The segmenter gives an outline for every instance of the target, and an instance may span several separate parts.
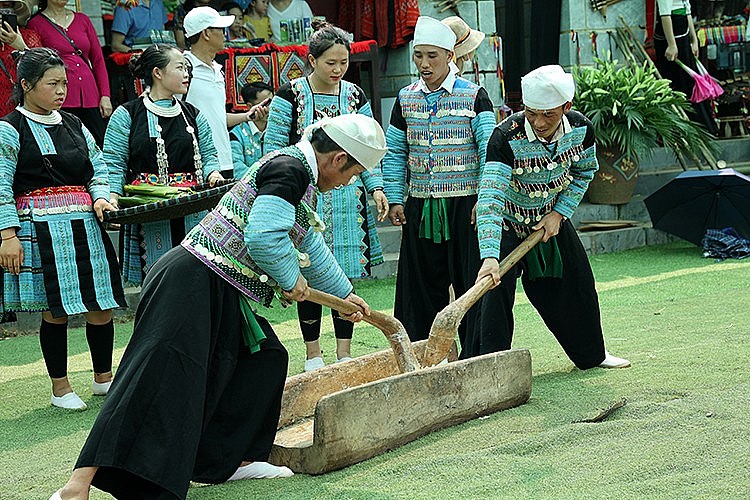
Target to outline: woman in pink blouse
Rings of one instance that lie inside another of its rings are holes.
[[[106,126],[105,119],[111,115],[112,111],[108,76],[100,43],[91,21],[85,14],[71,11],[66,8],[67,0],[39,0],[40,12],[29,20],[27,27],[39,33],[43,46],[57,50],[66,66],[68,82],[68,94],[62,109],[78,116],[93,135],[98,145],[102,147],[104,134]]]

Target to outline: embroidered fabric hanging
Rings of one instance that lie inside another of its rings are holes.
[[[178,101],[174,100],[172,105],[168,107],[163,107],[158,105],[153,101],[148,93],[143,93],[142,98],[144,105],[149,112],[147,114],[149,131],[155,131],[156,151],[157,172],[159,183],[167,185],[169,181],[169,163],[164,140],[161,136],[162,128],[158,121],[158,117],[162,117],[173,118],[181,114],[186,126],[185,130],[191,136],[194,155],[193,156],[195,164],[195,173],[198,183],[204,182],[203,178],[202,161],[196,131],[188,121],[185,115],[182,107]]]

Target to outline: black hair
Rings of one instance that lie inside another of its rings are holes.
[[[184,12],[186,13],[188,12],[197,6],[195,0],[186,0],[183,5]],[[212,0],[207,4],[202,4],[202,6],[209,6],[213,8],[215,8],[215,4],[216,2]]]
[[[311,135],[310,142],[318,153],[325,153],[341,151],[346,151],[332,139],[328,135],[322,128],[315,128]],[[359,163],[356,159],[347,152],[348,158],[347,161],[341,170],[343,171]]]
[[[190,47],[196,43],[200,38],[202,32],[199,32],[189,37],[186,37],[186,41],[188,45],[188,47]]]
[[[39,81],[49,69],[60,67],[65,67],[64,63],[57,52],[53,49],[42,47],[20,51],[14,51],[12,54],[16,63],[17,71],[17,77],[14,85],[12,99],[18,104],[23,105],[24,101],[24,91],[20,81],[24,80],[34,88]]]
[[[259,93],[266,90],[271,92],[273,95],[274,91],[273,88],[269,85],[261,81],[249,83],[243,86],[240,92],[242,98],[245,103],[248,103],[256,99]]]
[[[335,44],[343,45],[350,54],[351,50],[351,35],[342,29],[326,22],[317,23],[312,24],[315,31],[311,36],[308,43],[308,53],[317,59],[327,50]]]
[[[147,86],[153,85],[153,72],[154,68],[165,69],[171,60],[171,51],[179,51],[176,47],[165,44],[152,44],[145,49],[142,53],[132,55],[129,64],[129,68],[131,73],[134,77],[143,79]]]
[[[230,9],[235,8],[237,8],[244,12],[242,8],[237,2],[232,1],[230,2],[226,2],[221,6],[219,10],[228,13]]]

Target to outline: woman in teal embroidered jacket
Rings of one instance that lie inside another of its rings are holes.
[[[3,286],[0,311],[42,312],[40,343],[47,370],[52,382],[52,405],[77,410],[86,409],[86,405],[73,390],[67,378],[67,320],[69,315],[83,313],[86,317],[86,337],[90,348],[94,371],[92,391],[95,395],[106,395],[112,379],[112,356],[114,332],[110,309],[126,306],[112,243],[100,223],[104,211],[114,210],[110,204],[106,165],[92,135],[74,115],[59,110],[67,95],[67,78],[63,62],[55,51],[47,48],[35,48],[25,52],[17,62],[18,80],[14,89],[14,99],[20,105],[0,121],[0,229],[3,238],[0,247],[0,276]]]
[[[350,42],[348,33],[329,24],[322,24],[310,39],[308,61],[312,69],[312,73],[282,86],[272,101],[264,143],[264,153],[295,143],[300,139],[305,128],[323,117],[354,113],[372,116],[370,105],[360,87],[342,79],[349,65]],[[349,278],[364,278],[371,275],[371,267],[382,263],[383,256],[373,217],[367,203],[366,194],[371,194],[376,203],[380,220],[384,219],[388,211],[388,202],[383,192],[382,175],[379,167],[361,176],[361,180],[320,196],[318,211],[327,228],[324,237],[329,247]],[[298,303],[300,326],[307,349],[306,371],[324,366],[319,340],[322,308],[316,304]],[[342,319],[333,311],[334,325],[337,341],[337,360],[349,359],[353,324]]]
[[[103,152],[108,167],[112,202],[116,207],[126,184],[164,184],[180,187],[191,187],[206,181],[213,183],[222,178],[209,124],[197,108],[174,97],[186,92],[188,80],[187,64],[179,50],[167,45],[155,44],[150,46],[140,55],[134,55],[130,62],[131,72],[137,77],[144,79],[148,89],[142,96],[117,108],[111,117],[105,136]],[[123,226],[121,233],[121,264],[124,283],[140,285],[148,271],[159,258],[180,242],[187,232],[199,222],[206,212],[202,212],[175,219]]]

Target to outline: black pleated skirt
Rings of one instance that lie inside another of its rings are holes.
[[[242,315],[239,306],[239,292],[179,245],[161,258],[146,278],[136,316],[134,331],[106,400],[79,457],[76,467],[99,466],[92,485],[119,498],[185,498],[191,480],[207,483],[227,481],[243,460],[266,460],[274,440],[289,357],[268,323],[262,316],[257,318],[267,337],[259,352],[253,354],[244,346],[241,335]]]

